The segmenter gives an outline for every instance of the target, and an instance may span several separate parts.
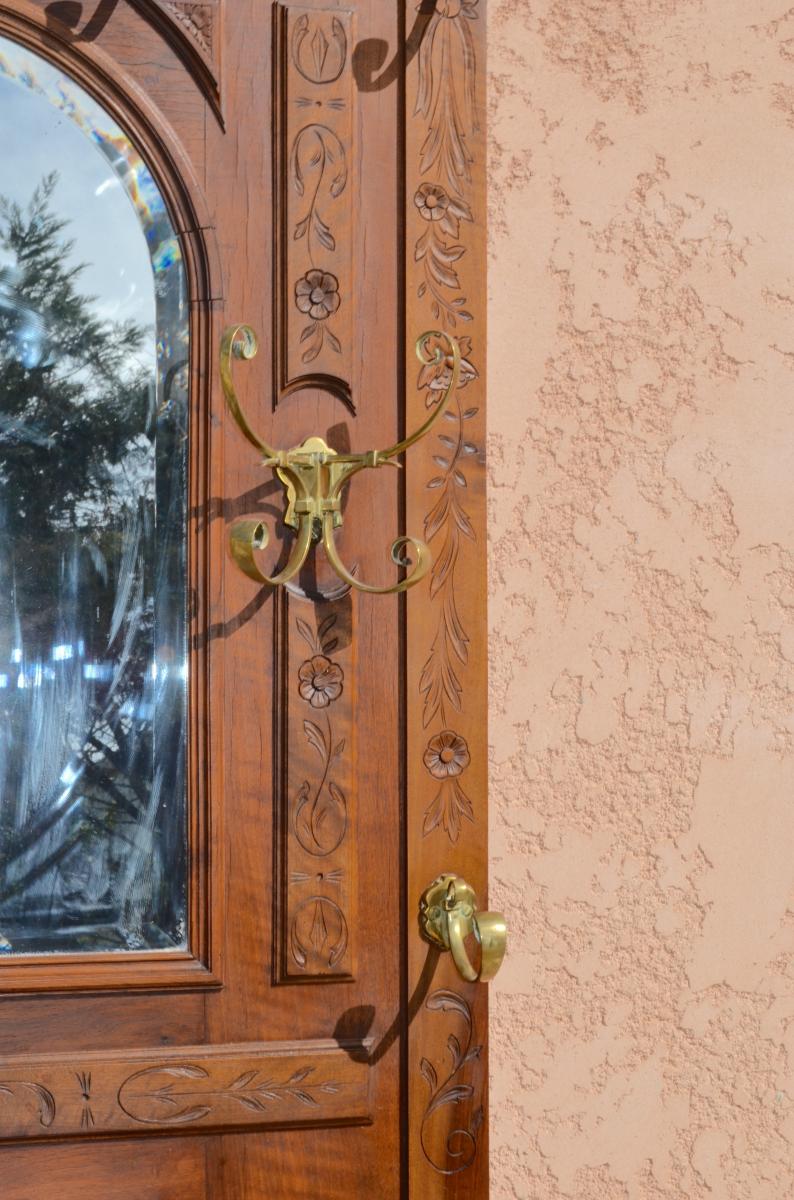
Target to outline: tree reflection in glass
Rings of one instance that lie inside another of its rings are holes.
[[[185,546],[188,327],[183,264],[168,214],[149,173],[124,135],[78,87],[28,52],[0,38],[0,149],[14,185],[0,184],[0,327],[0,952],[10,954],[184,947],[186,938],[185,744],[186,740]],[[43,144],[50,169],[31,177],[41,166]]]

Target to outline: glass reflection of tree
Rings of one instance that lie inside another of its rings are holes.
[[[175,448],[184,436],[166,399],[158,400],[152,356],[146,354],[148,332],[138,324],[103,321],[95,313],[93,298],[79,293],[81,266],[74,264],[66,221],[55,212],[56,174],[44,178],[25,209],[0,197],[0,243],[6,264],[0,272],[0,928],[6,949],[109,948],[159,943],[152,924],[176,937],[183,909],[180,896],[169,894],[169,880],[182,877],[185,831],[162,817],[182,771],[180,604],[183,474]],[[153,729],[156,707],[159,744],[170,745],[167,760],[155,753]],[[156,470],[164,455],[173,470]]]

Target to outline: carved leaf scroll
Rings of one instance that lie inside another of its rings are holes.
[[[474,1030],[471,1008],[462,995],[449,989],[440,989],[430,994],[424,1006],[428,1011],[452,1016],[459,1019],[463,1027],[463,1043],[453,1031],[448,1034],[445,1050],[450,1064],[439,1070],[427,1057],[421,1060],[420,1071],[428,1086],[429,1094],[421,1125],[421,1146],[426,1160],[435,1171],[444,1175],[456,1175],[470,1167],[477,1153],[479,1132],[483,1123],[483,1108],[475,1102],[475,1087],[467,1077],[467,1069],[477,1063],[482,1052],[482,1045],[472,1046]],[[446,1109],[457,1110],[461,1105],[464,1109],[458,1125],[447,1117]],[[443,1119],[436,1119],[441,1110],[445,1110]]]
[[[423,27],[416,60],[408,65],[406,101],[407,317],[409,330],[435,327],[457,338],[462,358],[460,381],[431,445],[424,448],[424,532],[434,554],[429,588],[417,618],[409,617],[409,667],[412,690],[422,707],[409,706],[409,788],[411,887],[422,886],[436,865],[440,845],[454,846],[467,870],[484,870],[482,836],[472,837],[473,823],[482,824],[485,775],[481,721],[485,705],[486,673],[481,644],[484,598],[482,530],[485,524],[482,384],[484,344],[482,284],[484,260],[484,140],[478,115],[483,101],[480,54],[483,32],[478,0],[437,0]],[[484,1162],[483,1048],[475,1036],[474,1013],[485,1005],[484,990],[460,991],[457,986],[433,991],[411,1029],[411,1171],[423,1196],[438,1200],[452,1187],[462,1200],[487,1188]],[[413,416],[449,382],[451,363],[440,357],[414,374],[414,364],[408,359],[409,377],[416,390],[407,399]],[[440,979],[457,977],[452,963],[446,955],[439,964]],[[423,960],[413,951],[412,970],[416,979]],[[414,492],[408,489],[409,507],[415,505]]]

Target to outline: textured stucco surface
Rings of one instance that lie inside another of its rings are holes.
[[[492,901],[511,914],[511,953],[493,990],[492,1195],[498,1200],[784,1200],[794,1196],[794,7],[757,0],[490,0],[490,461]]]

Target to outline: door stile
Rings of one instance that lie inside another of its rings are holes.
[[[383,898],[398,895],[399,725],[398,600],[342,589],[319,550],[287,589],[259,588],[225,555],[223,605],[215,620],[226,628],[225,773],[228,792],[228,907],[223,991],[207,998],[207,1032],[211,1044],[288,1038],[295,1054],[313,1038],[333,1038],[350,1047],[341,1096],[355,1100],[358,1074],[366,1074],[370,1098],[366,1110],[321,1116],[314,1108],[315,1128],[241,1142],[237,1135],[219,1137],[210,1150],[210,1178],[219,1195],[259,1194],[279,1181],[286,1195],[356,1195],[363,1184],[385,1200],[399,1195],[399,1045],[387,1034],[399,1020],[399,937],[392,907],[385,928]],[[394,90],[362,91],[354,78],[354,51],[381,38],[395,46],[395,14],[378,1],[266,4],[258,0],[235,0],[234,21],[225,21],[223,58],[249,86],[224,100],[227,133],[208,127],[208,157],[216,190],[233,178],[239,239],[232,213],[220,240],[227,269],[224,323],[249,322],[259,336],[259,354],[234,372],[241,403],[255,428],[278,447],[292,447],[314,434],[340,449],[366,449],[394,438],[403,396],[398,381],[401,258],[394,234],[402,210],[395,193],[398,102]],[[365,581],[389,582],[388,544],[400,532],[397,472],[381,471],[356,477],[345,499],[339,550]],[[262,557],[269,571],[289,539],[281,522],[282,492],[217,400],[224,435],[224,537],[233,519],[261,514],[272,540]],[[333,278],[326,315],[306,313],[298,286],[313,271]],[[302,227],[317,187],[319,216],[331,232],[307,242]],[[272,105],[275,117],[244,145],[235,131]],[[323,695],[315,694],[308,663],[328,659]],[[295,185],[296,165],[305,180],[302,193]],[[348,173],[338,176],[343,151]]]
[[[428,1200],[478,1200],[488,1193],[487,1067],[487,987],[463,982],[450,959],[419,938],[417,917],[420,894],[442,871],[459,873],[472,884],[484,908],[487,888],[487,729],[485,419],[486,194],[485,189],[485,29],[483,0],[441,0],[433,11],[407,9],[405,209],[406,341],[406,414],[409,427],[426,415],[428,402],[449,377],[450,364],[422,367],[414,355],[414,338],[429,328],[454,336],[461,346],[461,382],[438,429],[406,457],[407,527],[421,532],[434,554],[429,579],[407,598],[407,801],[409,993],[413,1008],[408,1045],[410,1196]]]

